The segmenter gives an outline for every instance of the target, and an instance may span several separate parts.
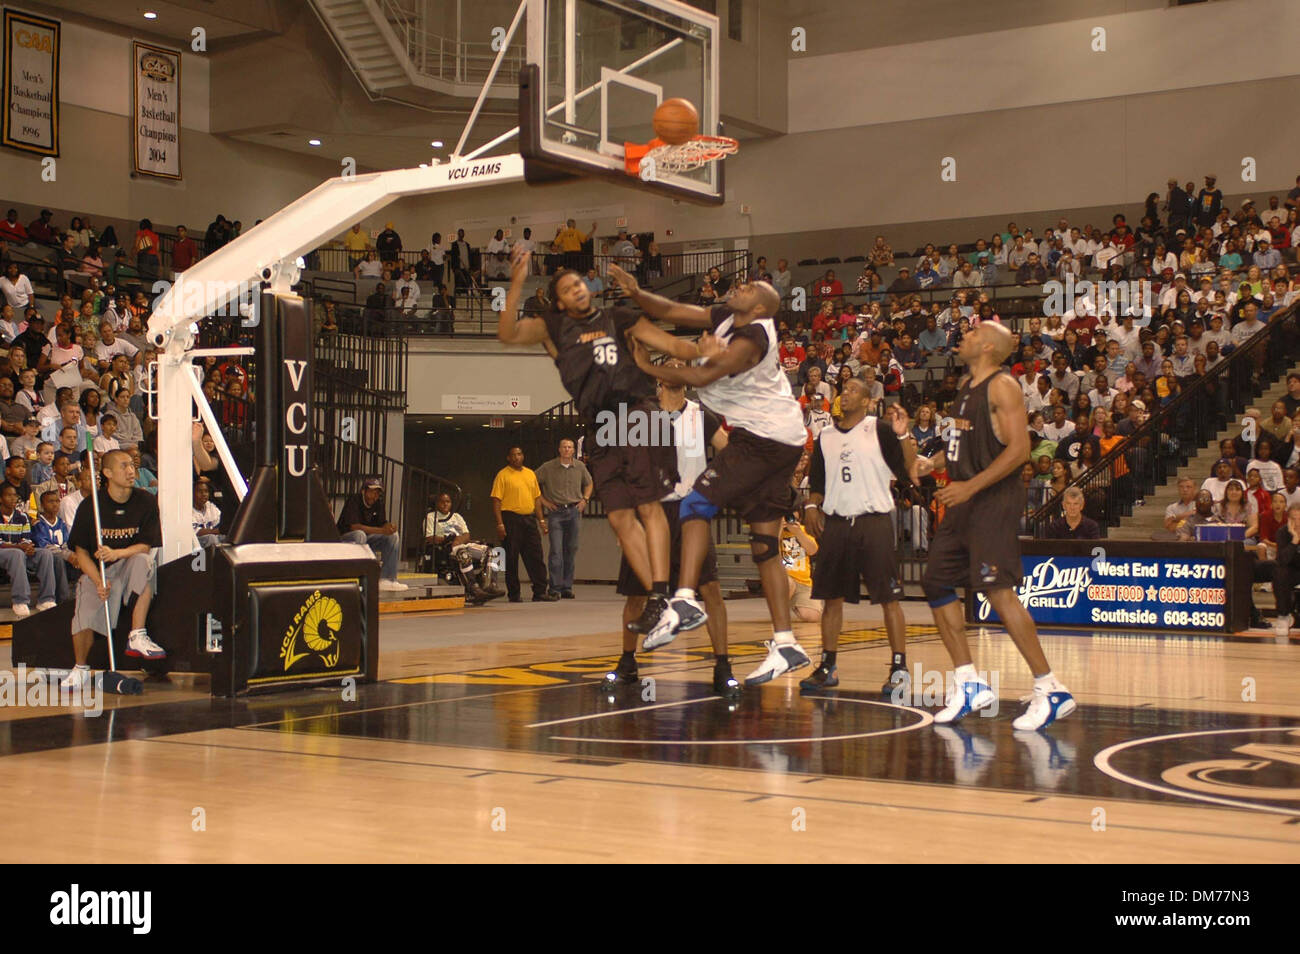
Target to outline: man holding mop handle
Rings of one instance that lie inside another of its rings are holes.
[[[130,455],[121,450],[107,451],[102,460],[103,484],[79,504],[68,541],[83,574],[78,581],[72,629],[76,666],[62,683],[66,689],[79,688],[91,678],[87,660],[96,630],[110,637],[110,666],[114,666],[110,627],[115,626],[117,614],[134,593],[139,595],[132,611],[132,623],[126,655],[146,659],[164,659],[167,653],[148,636],[145,626],[152,595],[153,563],[150,550],[161,545],[161,527],[156,499],[149,492],[133,487],[138,473]],[[89,467],[94,468],[93,451],[88,442]]]

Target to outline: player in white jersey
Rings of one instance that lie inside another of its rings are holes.
[[[725,418],[730,429],[728,446],[716,456],[681,503],[682,543],[681,571],[677,592],[642,644],[646,651],[671,642],[677,633],[702,626],[708,619],[694,592],[709,544],[710,520],[724,507],[733,507],[749,524],[751,551],[758,569],[775,633],[765,660],[746,680],[747,685],[763,683],[811,662],[791,630],[788,583],[780,557],[779,535],[783,519],[793,506],[791,480],[807,439],[800,406],[794,398],[779,359],[778,338],[772,318],[781,303],[777,291],[765,281],[738,284],[724,303],[708,308],[675,302],[640,289],[634,278],[614,265],[609,272],[622,290],[649,317],[706,331],[699,342],[703,360],[695,368],[654,365],[643,348],[636,348],[637,363],[644,371],[670,384],[697,387],[702,404]]]
[[[672,428],[679,480],[672,491],[663,498],[662,506],[670,528],[670,585],[676,589],[680,572],[681,537],[679,515],[680,502],[691,490],[695,481],[707,467],[707,452],[710,445],[718,452],[727,445],[727,435],[718,417],[696,402],[686,399],[685,388],[659,382],[658,394],[661,410],[673,415]],[[713,689],[727,699],[739,695],[739,683],[733,678],[727,652],[727,623],[725,605],[717,575],[716,554],[711,539],[697,587],[708,616],[707,627],[715,659]],[[624,558],[621,562],[616,592],[625,597],[622,655],[614,670],[606,674],[604,682],[607,689],[639,682],[635,653],[638,633],[628,625],[642,613],[648,595]],[[667,364],[684,368],[684,363],[672,358]]]
[[[891,512],[896,506],[890,485],[892,476],[904,483],[915,482],[909,472],[909,454],[889,423],[867,413],[872,401],[866,380],[855,376],[845,383],[840,397],[842,416],[838,423],[820,431],[810,466],[810,501],[805,507],[805,526],[819,541],[818,560],[812,576],[812,598],[825,601],[821,621],[823,657],[819,666],[800,685],[803,690],[827,689],[838,685],[836,657],[845,601],[859,603],[861,582],[866,582],[871,600],[881,606],[892,652],[891,669],[883,690],[899,704],[907,702],[909,683],[905,657],[906,625],[900,602],[904,593],[898,576]]]

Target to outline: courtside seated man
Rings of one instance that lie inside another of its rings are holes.
[[[997,701],[992,689],[976,675],[967,638],[964,610],[956,588],[984,593],[1034,675],[1034,690],[1028,710],[1012,722],[1018,730],[1038,730],[1075,711],[1075,699],[1054,675],[1043,652],[1033,620],[1016,593],[1022,573],[1017,527],[1027,499],[1018,474],[1029,455],[1027,417],[1021,387],[1001,366],[1017,344],[1013,333],[996,321],[982,321],[963,337],[957,352],[969,369],[950,408],[951,418],[944,430],[945,448],[931,458],[918,458],[919,476],[946,467],[950,482],[935,493],[946,510],[932,541],[922,585],[941,636],[955,666],[955,680],[943,710],[934,716],[937,724],[954,722]]]
[[[156,497],[148,492],[134,487],[137,471],[129,453],[116,449],[105,454],[102,461],[103,485],[97,490],[103,543],[96,549],[94,500],[88,497],[79,504],[68,541],[76,556],[82,574],[77,583],[72,635],[76,666],[63,682],[65,688],[79,688],[91,678],[87,661],[95,631],[108,636],[105,602],[114,628],[120,612],[134,594],[138,597],[132,610],[132,623],[126,655],[146,659],[164,659],[167,653],[147,635],[146,621],[153,594],[153,548],[161,545],[161,527]],[[100,560],[104,565],[104,577],[100,576]]]

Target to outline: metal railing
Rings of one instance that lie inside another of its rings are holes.
[[[1297,337],[1295,321],[1299,305],[1294,304],[1271,315],[1266,326],[1203,375],[1185,386],[1177,396],[1150,414],[1148,420],[1039,507],[1028,518],[1026,532],[1041,539],[1050,521],[1060,515],[1064,491],[1074,486],[1084,493],[1086,515],[1099,522],[1104,532],[1132,512],[1133,503],[1172,477],[1198,450],[1222,430],[1260,394],[1264,383],[1277,377],[1296,353]]]
[[[317,374],[332,376],[354,388],[364,388],[385,396],[392,401],[395,409],[404,409],[405,404],[408,346],[402,337],[374,337],[355,334],[339,333],[318,338],[315,354]]]
[[[491,41],[471,42],[443,36],[425,29],[417,12],[394,0],[381,0],[381,12],[403,42],[408,59],[417,71],[424,75],[452,82],[481,84],[486,80],[497,54]],[[501,85],[516,85],[525,60],[525,50],[522,42],[515,42],[507,49],[496,78]]]
[[[463,490],[458,484],[400,460],[386,456],[372,447],[334,435],[317,439],[317,461],[328,500],[335,511],[349,495],[360,492],[362,481],[368,477],[378,477],[383,481],[388,518],[397,525],[401,538],[403,557],[415,557],[422,553],[424,520],[438,494],[445,492],[451,494],[454,510],[461,509],[465,502]]]

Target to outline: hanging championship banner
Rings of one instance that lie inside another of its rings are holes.
[[[4,9],[4,101],[2,145],[45,156],[59,156],[58,138],[60,22],[9,9]]]
[[[134,170],[138,174],[174,179],[181,179],[180,150],[180,52],[135,41],[133,45],[133,113]]]

